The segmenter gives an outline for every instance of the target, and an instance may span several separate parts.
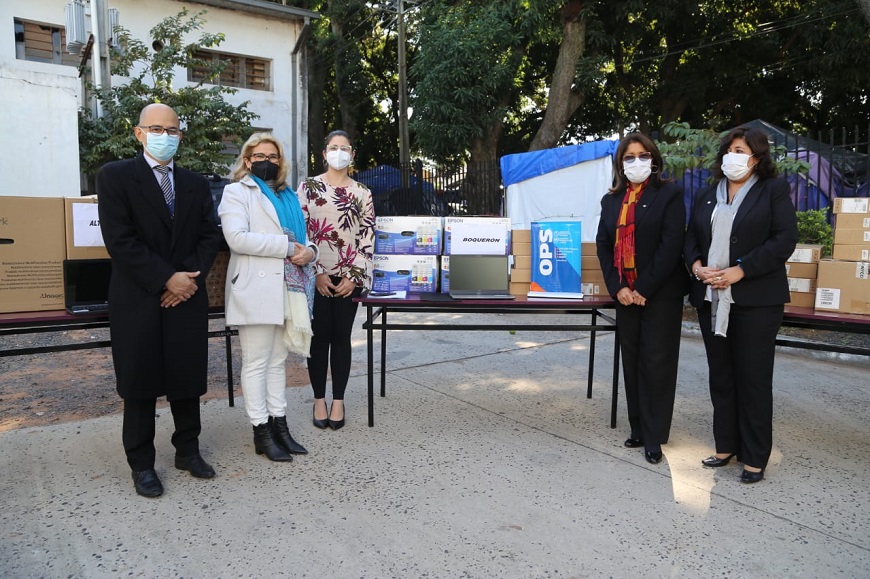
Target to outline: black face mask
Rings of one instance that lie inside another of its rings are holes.
[[[251,168],[250,170],[253,175],[265,181],[274,181],[278,175],[280,166],[268,160],[264,160],[262,161],[252,162]]]

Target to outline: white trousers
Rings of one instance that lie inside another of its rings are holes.
[[[244,325],[238,327],[238,332],[242,358],[241,383],[246,412],[252,425],[256,426],[267,422],[269,416],[281,417],[286,415],[286,369],[285,364],[288,354],[288,350],[283,341],[284,326],[275,325]]]

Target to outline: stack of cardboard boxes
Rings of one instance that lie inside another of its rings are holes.
[[[813,244],[798,244],[796,248],[786,264],[786,268],[791,301],[786,305],[811,308],[814,306],[817,281],[818,264],[821,258],[822,246]]]
[[[870,198],[836,198],[834,204],[835,224],[834,233],[833,259],[819,262],[817,289],[815,305],[816,310],[860,314],[870,314]]]
[[[531,232],[527,229],[514,229],[511,234],[512,244],[513,267],[511,271],[510,293],[519,296],[526,296],[530,290],[531,276]],[[596,244],[592,242],[583,242],[581,246],[581,292],[585,295],[606,295],[607,291],[598,259]]]

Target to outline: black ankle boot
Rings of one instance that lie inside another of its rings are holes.
[[[293,457],[289,454],[280,446],[275,441],[272,434],[270,426],[267,422],[259,425],[253,426],[255,450],[257,454],[265,454],[271,461],[292,461]]]
[[[289,432],[286,416],[274,417],[269,416],[269,423],[274,440],[290,454],[308,454],[307,450],[293,439]]]

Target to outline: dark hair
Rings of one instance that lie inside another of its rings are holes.
[[[346,138],[350,143],[353,147],[353,142],[349,135],[346,131],[342,130],[334,130],[327,134],[324,140],[324,146],[323,148],[325,151],[329,143],[334,137],[340,136]]]
[[[658,148],[650,138],[643,134],[638,132],[628,134],[621,140],[619,144],[613,160],[613,181],[612,186],[609,190],[610,193],[624,193],[628,182],[624,173],[622,159],[628,147],[633,143],[638,143],[642,145],[646,151],[652,154],[652,165],[653,173],[651,177],[656,186],[671,180],[662,178],[663,161],[662,156]]]
[[[742,138],[750,149],[757,160],[754,169],[760,180],[777,176],[777,169],[770,153],[770,147],[767,135],[761,129],[737,127],[731,130],[722,137],[712,170],[713,177],[718,180],[724,177],[721,167],[723,158],[731,144],[736,138]]]

